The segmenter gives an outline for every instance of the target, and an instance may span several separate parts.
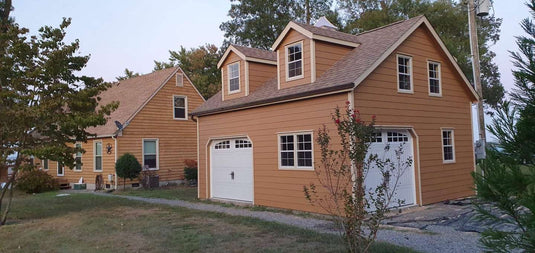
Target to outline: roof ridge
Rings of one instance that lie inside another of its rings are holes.
[[[131,77],[127,79],[116,81],[112,82],[112,84],[116,84],[129,80],[138,79],[136,78],[146,77],[150,75],[155,74],[162,71],[168,70],[172,68],[177,68],[180,66],[178,65],[175,66],[166,68],[150,72],[151,73],[141,74],[137,76]]]
[[[259,48],[254,47],[246,46],[235,44],[230,44],[235,47],[239,47],[249,49],[259,50],[269,52],[273,52],[272,50]]]
[[[424,17],[426,17],[423,15],[417,15],[419,16],[415,16],[415,17],[403,20],[400,20],[389,24],[382,26],[369,30],[365,31],[361,33],[356,34],[355,36],[360,36],[360,35],[369,33],[373,32],[389,27],[412,20],[417,19]]]
[[[326,28],[319,27],[309,24],[304,23],[294,20],[290,21],[293,22],[297,24],[298,25],[303,25],[313,27],[319,29],[324,29]],[[354,36],[356,37],[357,35],[349,33],[344,32],[337,30],[330,30],[328,31],[333,32],[347,35]]]

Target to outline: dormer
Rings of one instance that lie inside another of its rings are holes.
[[[322,17],[313,25],[304,24],[292,21],[288,24],[279,36],[271,48],[277,54],[277,68],[278,88],[282,89],[307,84],[314,83],[323,73],[360,44],[357,39],[357,36],[337,31],[337,28],[324,17]]]
[[[277,66],[276,54],[271,51],[251,48],[235,45],[230,45],[227,49],[217,65],[221,71],[222,79],[222,101],[226,100],[247,96],[263,84],[268,80],[276,76]]]

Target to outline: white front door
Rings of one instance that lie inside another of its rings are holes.
[[[252,202],[253,200],[253,148],[251,142],[245,138],[233,139],[215,141],[211,146],[211,197],[216,198]]]
[[[404,201],[403,206],[412,205],[416,204],[415,197],[414,160],[412,139],[410,133],[406,130],[384,130],[377,132],[371,143],[370,147],[368,151],[368,155],[373,154],[378,154],[378,159],[384,161],[388,159],[399,167],[391,176],[390,187],[396,186],[395,178],[399,178],[394,196],[390,205],[390,207],[394,207],[398,206],[398,200]],[[376,166],[372,166],[366,177],[365,182],[366,188],[374,190],[376,186],[382,183],[383,177],[379,170]],[[409,158],[414,162],[409,166],[403,166],[403,163],[406,163]],[[397,160],[396,150],[402,150],[399,161]]]

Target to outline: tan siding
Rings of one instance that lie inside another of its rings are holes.
[[[206,170],[209,162],[209,138],[213,137],[246,135],[250,137],[253,144],[254,168],[254,183],[255,187],[254,198],[255,205],[261,205],[312,211],[320,211],[309,204],[306,200],[303,193],[303,186],[316,181],[316,174],[312,171],[278,170],[278,141],[277,132],[306,131],[313,130],[315,139],[317,131],[323,124],[328,124],[329,128],[334,129],[334,125],[331,120],[330,115],[337,106],[343,106],[347,98],[347,93],[343,94],[334,95],[313,99],[270,106],[203,117],[200,118],[200,131],[199,194],[201,198],[207,198],[209,191],[206,179],[209,175]],[[320,155],[318,146],[314,143],[314,150],[315,162],[318,163]]]
[[[196,124],[192,119],[184,120],[177,120],[173,119],[173,95],[183,95],[187,96],[188,106],[188,112],[192,111],[203,103],[202,99],[195,90],[190,82],[184,77],[184,87],[177,87],[175,78],[171,78],[165,85],[137,115],[125,129],[122,136],[118,137],[118,156],[127,152],[133,154],[142,165],[142,139],[159,139],[159,169],[157,173],[160,177],[160,181],[178,180],[183,178],[184,159],[197,159],[196,134]]]
[[[338,61],[342,58],[354,48],[334,44],[326,42],[320,41],[315,41],[315,52],[316,72],[316,76],[319,77],[327,70],[331,67]]]
[[[100,138],[98,139],[89,139],[86,143],[82,143],[82,147],[85,151],[82,155],[82,171],[76,171],[71,168],[65,167],[64,170],[64,176],[57,176],[57,162],[53,161],[49,161],[49,169],[47,172],[52,176],[56,178],[68,181],[70,183],[77,183],[82,176],[86,184],[95,184],[96,175],[102,175],[104,180],[104,184],[109,184],[113,187],[114,182],[108,181],[108,174],[115,174],[115,141],[111,138]],[[94,171],[94,142],[102,142],[102,171]],[[41,160],[36,159],[36,166],[39,168],[44,168]],[[106,147],[109,143],[112,146],[111,153],[107,153]]]
[[[245,90],[246,92],[245,83],[245,61],[242,59],[235,53],[231,51],[221,66],[222,76],[223,89],[222,93],[224,97],[222,98],[225,100],[241,97],[245,96]],[[240,91],[236,93],[229,94],[228,73],[228,65],[232,64],[238,62],[239,62],[240,76],[239,80],[240,86]]]
[[[249,93],[254,92],[258,88],[262,86],[265,82],[276,77],[277,73],[276,74],[277,69],[276,65],[271,65],[252,62],[248,62],[249,70]]]
[[[420,27],[356,89],[355,96],[356,106],[365,117],[369,117],[373,114],[377,115],[377,125],[406,125],[413,126],[419,137],[420,159],[423,204],[472,195],[473,182],[470,173],[474,169],[473,164],[472,138],[469,97],[463,82],[445,56],[438,48],[426,30]],[[396,53],[403,53],[412,56],[413,68],[414,94],[403,94],[397,92]],[[442,97],[432,97],[428,95],[427,64],[428,59],[441,62],[442,86]],[[444,164],[442,160],[441,127],[451,127],[455,129],[455,150],[456,162],[451,164]]]
[[[278,56],[279,54],[280,87],[281,89],[305,84],[309,84],[311,81],[311,77],[310,73],[311,69],[310,55],[311,51],[310,43],[310,39],[309,39],[295,30],[291,30],[282,41],[280,45],[277,49],[279,51]],[[286,81],[286,64],[287,60],[286,57],[285,46],[299,41],[303,41],[302,55],[303,61],[303,78],[298,79],[289,81]]]

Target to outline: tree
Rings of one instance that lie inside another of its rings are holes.
[[[448,0],[442,1],[421,0],[417,1],[409,0],[339,0],[340,9],[346,14],[347,30],[355,34],[395,22],[420,15],[425,15],[434,27],[448,49],[457,60],[465,75],[471,80],[473,75],[471,63],[471,54],[468,33],[467,6],[461,1],[452,1]],[[493,16],[478,19],[478,34],[481,65],[481,73],[484,101],[489,106],[495,109],[503,99],[505,91],[500,82],[500,76],[497,66],[494,62],[495,53],[490,50],[490,46],[499,40],[500,27],[502,20]]]
[[[498,140],[497,148],[488,150],[486,159],[480,163],[481,173],[473,173],[477,191],[477,199],[474,204],[481,219],[509,225],[513,228],[505,231],[492,227],[486,230],[482,235],[481,242],[492,251],[501,252],[513,252],[517,251],[534,252],[535,248],[535,143],[535,64],[535,54],[533,50],[535,46],[535,28],[532,19],[527,18],[522,21],[521,25],[528,36],[517,36],[517,42],[520,52],[510,52],[516,68],[513,72],[515,80],[515,92],[511,94],[514,104],[506,101],[502,104],[488,129]],[[535,18],[535,0],[531,0],[527,5],[531,9],[532,18]]]
[[[88,127],[106,124],[106,116],[117,107],[117,103],[98,106],[98,95],[110,86],[101,79],[76,74],[87,65],[89,57],[78,55],[79,40],[69,43],[64,41],[66,30],[70,23],[71,19],[64,19],[58,28],[43,26],[37,36],[28,36],[28,29],[22,28],[9,16],[12,9],[11,1],[0,1],[1,28],[0,42],[0,166],[14,165],[14,173],[2,190],[0,197],[0,206],[3,202],[6,192],[13,187],[18,171],[34,169],[30,161],[31,156],[57,161],[69,167],[73,167],[75,161],[74,154],[82,150],[75,148],[75,141],[86,141],[91,134],[85,131]],[[0,221],[0,225],[5,224],[12,200],[12,190],[10,190],[9,200]]]
[[[124,76],[120,76],[116,77],[117,81],[125,80],[128,79],[139,76],[140,74],[136,72],[132,71],[127,68],[125,68],[124,72]]]
[[[127,178],[131,180],[138,177],[141,172],[142,168],[141,164],[138,161],[135,157],[135,156],[129,153],[126,153],[120,157],[117,161],[115,166],[116,172],[119,177],[123,178],[123,189],[125,189],[126,185],[126,180]]]
[[[219,91],[221,87],[221,75],[217,67],[217,64],[222,55],[222,51],[216,46],[212,44],[208,44],[195,48],[187,49],[181,46],[179,51],[169,51],[170,55],[169,62],[161,62],[155,61],[155,65],[154,70],[157,70],[174,66],[179,65],[185,73],[191,80],[204,98],[209,98]]]
[[[231,0],[233,3],[228,13],[230,20],[222,23],[219,28],[225,32],[225,38],[224,47],[232,43],[256,48],[269,49],[275,41],[284,28],[290,21],[295,20],[302,22],[310,23],[312,19],[316,19],[324,15],[328,14],[332,5],[332,0],[323,1],[321,0],[271,0],[267,1],[261,0]]]
[[[343,114],[338,107],[332,117],[337,127],[339,142],[332,144],[332,139],[325,125],[318,132],[317,142],[320,146],[321,160],[315,171],[320,187],[313,183],[304,187],[305,198],[313,205],[320,207],[332,217],[335,223],[341,226],[343,238],[349,252],[368,252],[371,245],[375,241],[380,224],[396,200],[394,196],[397,188],[400,184],[400,178],[412,164],[412,157],[405,160],[401,158],[403,153],[403,145],[396,147],[386,146],[384,154],[394,151],[396,159],[381,158],[376,154],[369,154],[368,149],[375,130],[374,126],[375,116],[371,122],[365,122],[361,119],[359,111],[347,108]],[[377,186],[366,185],[365,180],[368,175],[377,173],[380,175],[381,181]],[[398,200],[399,205],[404,201]]]

